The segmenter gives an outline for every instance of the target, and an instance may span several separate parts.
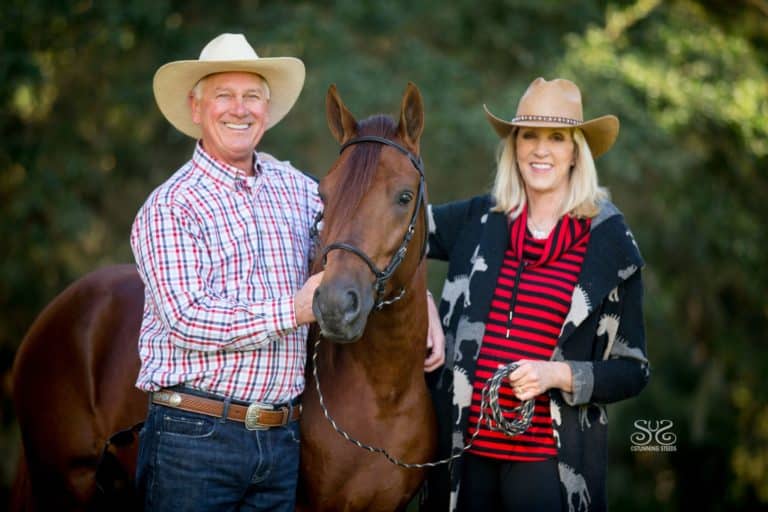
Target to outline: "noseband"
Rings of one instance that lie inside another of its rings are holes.
[[[416,204],[403,240],[387,266],[382,271],[378,268],[371,258],[358,248],[350,244],[342,242],[335,242],[326,246],[322,252],[323,269],[325,267],[328,253],[333,250],[343,250],[353,253],[365,262],[375,277],[375,287],[376,299],[374,307],[378,310],[401,299],[405,293],[405,286],[401,289],[395,297],[385,300],[384,293],[387,283],[406,256],[408,246],[413,236],[418,216],[424,197],[425,182],[422,159],[415,155],[399,144],[388,139],[376,136],[363,136],[349,140],[340,147],[340,154],[348,147],[355,144],[370,142],[382,144],[393,147],[408,157],[413,165],[419,173],[419,183]],[[319,247],[319,224],[323,216],[322,212],[319,212],[315,219],[315,223],[311,230],[311,236]],[[426,222],[425,218],[425,232],[422,250],[422,259],[425,252],[427,243]]]

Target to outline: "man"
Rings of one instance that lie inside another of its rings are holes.
[[[208,43],[197,60],[174,61],[159,68],[154,78],[154,93],[159,108],[172,125],[198,141],[191,159],[152,193],[136,216],[130,241],[145,288],[145,305],[139,343],[141,367],[136,386],[152,394],[150,408],[142,434],[136,479],[148,510],[293,510],[298,469],[300,396],[304,386],[307,324],[314,321],[311,304],[321,273],[308,278],[311,225],[321,206],[315,182],[292,167],[255,150],[263,134],[290,110],[302,89],[305,74],[303,62],[294,58],[259,58],[242,34],[222,34]]]

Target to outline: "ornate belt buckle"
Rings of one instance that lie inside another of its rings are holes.
[[[172,407],[177,407],[181,404],[182,400],[181,395],[175,392],[161,391],[153,393],[153,401]]]
[[[251,430],[266,430],[270,427],[261,424],[259,421],[261,411],[270,409],[269,405],[257,402],[253,402],[248,406],[244,422],[246,429]]]

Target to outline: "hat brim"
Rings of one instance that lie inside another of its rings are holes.
[[[187,60],[171,62],[160,67],[155,74],[153,82],[153,90],[156,102],[160,110],[169,122],[181,132],[198,140],[202,135],[200,126],[193,122],[188,99],[190,92],[200,79],[215,73],[228,72],[247,72],[259,74],[267,81],[270,90],[269,119],[266,128],[270,128],[279,122],[290,110],[295,103],[303,87],[305,76],[305,67],[301,60],[291,57],[279,57],[275,58],[259,58],[255,60],[210,61]]]
[[[617,117],[612,115],[607,115],[577,124],[543,121],[531,121],[511,122],[501,119],[490,112],[487,106],[483,105],[487,118],[498,135],[502,138],[506,138],[514,128],[523,126],[532,127],[557,127],[578,128],[582,130],[594,158],[606,153],[613,145],[618,135],[620,123]]]

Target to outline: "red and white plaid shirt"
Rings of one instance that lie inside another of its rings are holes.
[[[293,297],[307,279],[311,247],[310,228],[321,205],[315,182],[286,163],[255,155],[254,169],[257,176],[247,177],[243,171],[214,160],[198,143],[192,159],[151,194],[139,211],[133,225],[131,243],[140,276],[145,284],[145,303],[139,342],[141,367],[136,386],[148,392],[179,384],[240,400],[279,403],[290,400],[303,392],[307,326],[297,327]]]

